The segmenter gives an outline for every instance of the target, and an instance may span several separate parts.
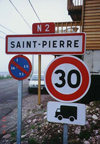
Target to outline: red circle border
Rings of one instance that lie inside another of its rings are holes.
[[[90,81],[91,81],[89,72],[87,67],[83,61],[73,56],[62,56],[64,57],[60,57],[54,60],[49,66],[47,70],[45,75],[45,79],[46,87],[48,91],[51,95],[51,96],[57,100],[65,102],[72,102],[76,101],[80,99],[85,95],[88,90],[90,86]],[[52,83],[52,74],[55,68],[59,65],[64,64],[62,63],[67,63],[71,64],[75,66],[80,70],[82,78],[82,81],[80,86],[78,90],[75,92],[71,94],[63,94],[57,91],[54,87]]]
[[[12,77],[17,80],[23,80],[27,78],[30,74],[32,69],[32,66],[30,61],[26,56],[20,55],[16,55],[18,56],[14,56],[10,61],[8,67],[9,72]],[[10,67],[12,63],[13,60],[17,58],[18,58],[21,57],[27,60],[29,65],[29,70],[26,75],[25,77],[19,78],[18,78],[12,74]]]

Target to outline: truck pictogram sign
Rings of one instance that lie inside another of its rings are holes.
[[[85,125],[86,121],[85,123],[86,119],[86,112],[85,105],[83,104],[73,103],[69,103],[53,102],[48,102],[47,109],[47,120],[50,122],[59,123],[72,124],[81,125]]]
[[[76,119],[77,121],[77,107],[75,106],[69,106],[61,105],[59,109],[58,107],[55,113],[55,117],[59,119],[57,120],[62,120],[64,118],[71,120],[69,121],[74,121]]]

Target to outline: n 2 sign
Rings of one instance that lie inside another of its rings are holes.
[[[55,24],[52,22],[48,22],[50,23],[34,23],[32,26],[32,33],[36,34],[37,32],[37,34],[46,33],[55,33]]]
[[[87,67],[83,61],[73,56],[65,56],[57,58],[48,66],[45,76],[45,84],[48,91],[52,97],[59,101],[64,102],[74,102],[80,100],[87,92],[90,86],[90,75],[89,71]]]

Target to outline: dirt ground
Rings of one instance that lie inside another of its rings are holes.
[[[51,123],[47,121],[47,102],[50,101],[54,101],[51,97],[47,95],[43,95],[41,105],[37,105],[37,104],[34,97],[34,103],[33,101],[33,96],[27,97],[29,98],[24,99],[23,105],[23,109],[22,111],[23,115],[22,130],[21,140],[21,144],[63,144],[63,124],[61,124]],[[90,104],[86,106],[86,124],[85,126],[73,125],[68,125],[68,143],[71,144],[100,144],[100,102],[91,102]],[[16,126],[14,126],[14,127],[10,129],[1,137],[0,144],[16,144]],[[15,114],[16,110],[15,111],[14,109],[13,114]],[[37,102],[37,98],[36,96],[36,100]],[[11,113],[10,118],[12,115]]]

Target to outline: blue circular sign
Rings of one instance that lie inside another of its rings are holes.
[[[9,71],[12,77],[18,80],[22,80],[27,78],[30,74],[32,69],[32,66],[30,61],[27,57],[22,55],[17,55],[19,56],[15,56],[10,60],[9,64],[8,68],[9,66]]]

